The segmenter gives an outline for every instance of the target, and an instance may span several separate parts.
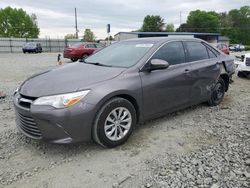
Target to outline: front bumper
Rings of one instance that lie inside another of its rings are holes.
[[[44,140],[48,142],[55,143],[63,144],[80,142],[89,141],[91,140],[91,129],[95,114],[95,109],[93,105],[85,103],[84,101],[80,101],[74,105],[68,108],[62,109],[56,109],[52,107],[48,106],[36,106],[31,104],[30,107],[25,107],[19,104],[19,97],[17,93],[14,97],[14,104],[16,115],[16,122],[18,130],[25,135],[33,139]]]
[[[235,66],[237,71],[241,71],[250,72],[250,66],[246,66],[245,63],[235,63]]]

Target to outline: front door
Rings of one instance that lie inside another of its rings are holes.
[[[151,71],[144,71],[140,72],[140,76],[142,81],[143,99],[144,103],[144,109],[143,109],[145,117],[147,117],[167,111],[171,111],[186,105],[189,103],[190,92],[190,88],[192,84],[189,78],[190,65],[187,63],[185,63],[185,54],[182,42],[168,42],[161,47],[153,56],[151,59],[161,59],[167,61],[170,65],[167,69]]]

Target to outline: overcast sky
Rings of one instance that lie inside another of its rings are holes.
[[[68,33],[75,33],[74,24],[74,8],[77,7],[78,17],[78,26],[80,31],[79,35],[82,36],[85,29],[89,28],[94,31],[97,38],[102,38],[106,37],[106,24],[111,23],[111,34],[113,35],[121,31],[129,31],[138,29],[142,26],[143,19],[147,14],[154,15],[159,15],[164,18],[164,23],[173,23],[177,28],[180,23],[180,12],[182,12],[182,23],[185,22],[190,11],[198,9],[205,10],[223,12],[233,9],[237,9],[245,5],[250,5],[250,0],[172,0],[111,0],[107,1],[99,0],[0,0],[0,9],[9,6],[18,8],[22,8],[30,14],[35,13],[38,18],[38,24],[40,28],[40,38],[45,38],[45,36],[49,36],[52,38],[63,38]]]

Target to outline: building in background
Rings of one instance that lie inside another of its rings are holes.
[[[116,41],[120,41],[130,39],[136,38],[155,37],[159,37],[178,36],[188,36],[202,39],[210,43],[224,43],[228,45],[229,43],[229,39],[226,37],[220,35],[222,34],[218,33],[200,33],[182,32],[118,32],[114,37]]]

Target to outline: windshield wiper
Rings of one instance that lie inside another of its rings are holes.
[[[99,66],[112,67],[112,65],[108,65],[97,62],[87,62],[83,61],[87,64],[91,64]]]

